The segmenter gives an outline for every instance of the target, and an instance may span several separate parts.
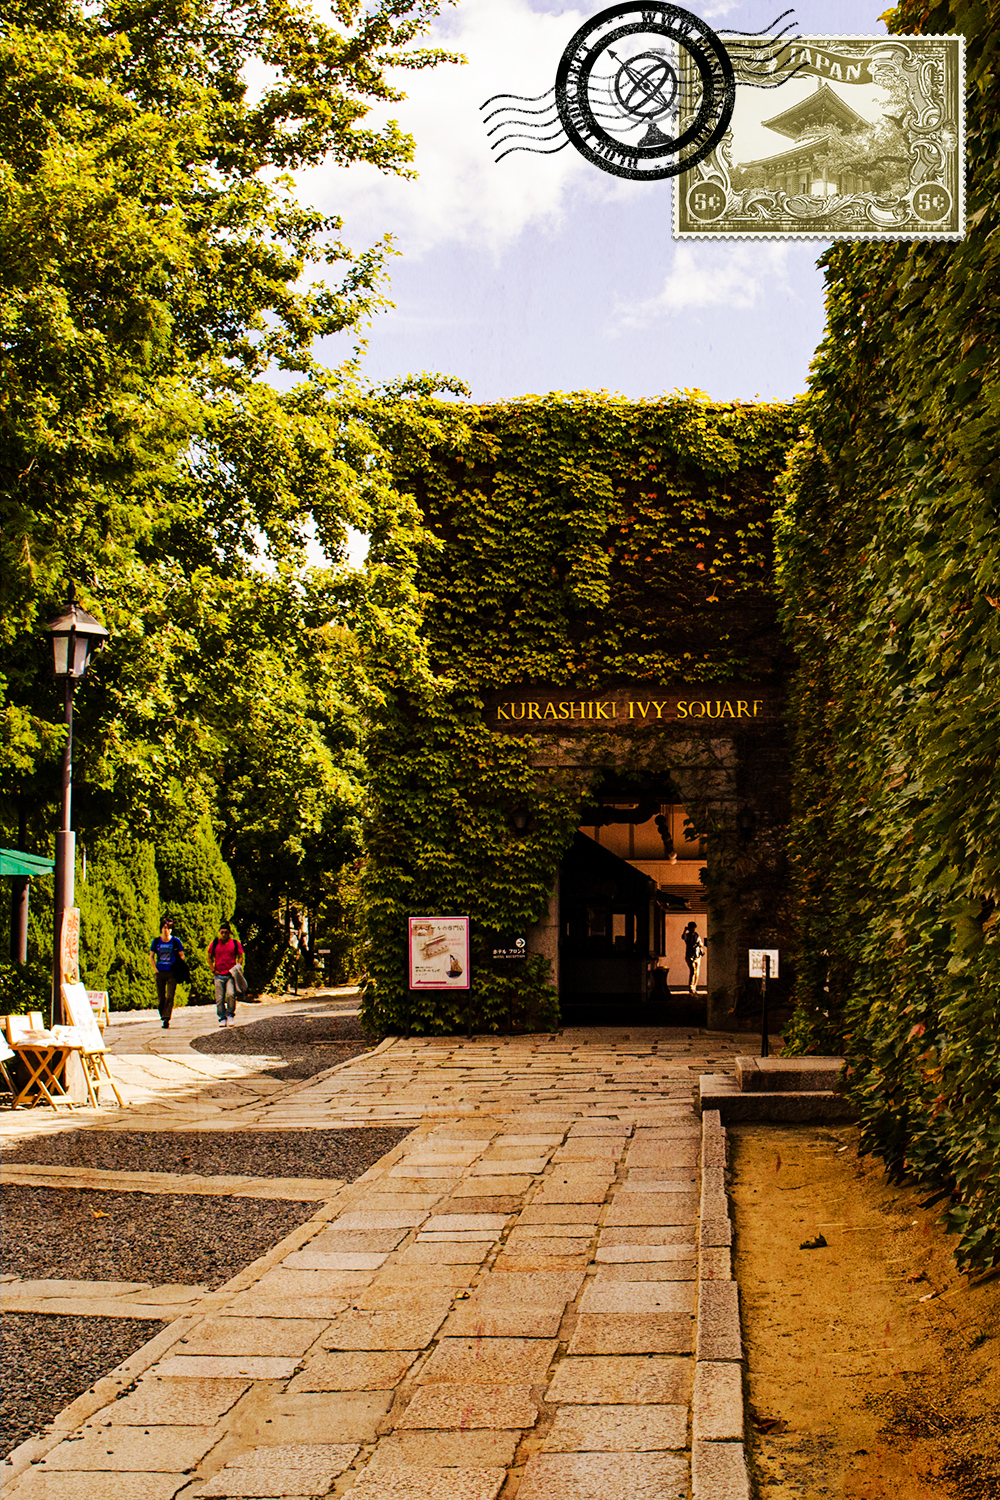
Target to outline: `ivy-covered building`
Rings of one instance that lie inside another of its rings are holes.
[[[470,408],[441,402],[432,436],[400,439],[396,482],[420,513],[417,569],[427,681],[392,691],[374,744],[377,764],[368,844],[369,984],[365,1008],[380,1030],[448,1031],[466,1023],[466,997],[453,992],[408,992],[404,935],[408,916],[468,915],[471,919],[471,1013],[477,1029],[549,1024],[556,1018],[668,1020],[688,979],[680,930],[692,919],[709,941],[701,990],[710,1027],[729,1026],[746,984],[748,946],[783,947],[788,927],[787,871],[788,766],[783,697],[790,660],[778,626],[771,569],[775,480],[796,431],[797,411],[788,405],[711,404],[697,393],[637,403],[582,393]],[[524,963],[492,956],[524,936],[529,957]]]

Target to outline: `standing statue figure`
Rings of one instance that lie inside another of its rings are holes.
[[[706,951],[705,942],[699,933],[695,921],[690,921],[684,929],[682,935],[685,947],[685,958],[689,976],[688,991],[692,995],[696,993],[700,975],[701,963]]]

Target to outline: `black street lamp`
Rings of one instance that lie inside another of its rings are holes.
[[[54,896],[54,936],[52,978],[52,1025],[62,1021],[61,981],[61,955],[64,912],[74,906],[75,865],[75,836],[72,830],[72,775],[73,697],[76,685],[85,673],[92,653],[104,643],[109,633],[95,618],[77,605],[74,588],[71,583],[65,610],[46,626],[52,638],[54,677],[64,685],[66,735],[62,763],[62,813],[60,830],[56,833]]]

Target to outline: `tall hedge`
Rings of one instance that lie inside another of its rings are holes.
[[[156,852],[162,913],[174,917],[176,935],[183,941],[191,976],[187,996],[189,1004],[209,1004],[214,997],[211,971],[206,961],[205,951],[223,921],[231,921],[237,891],[232,874],[222,855],[209,817],[204,816],[197,822],[160,836]]]
[[[841,244],[826,254],[828,328],[816,362],[808,406],[810,435],[791,455],[778,543],[786,622],[802,664],[791,708],[797,730],[795,850],[800,932],[798,1011],[789,1040],[798,1050],[846,1050],[865,1149],[941,1193],[963,1265],[987,1264],[1000,1250],[1000,480],[1000,93],[997,87],[998,32],[982,0],[908,1],[888,18],[894,31],[963,32],[968,46],[968,235],[961,243]]]
[[[77,895],[81,913],[81,975],[89,988],[108,988],[110,1006],[117,1011],[148,1008],[157,1002],[147,956],[150,940],[158,932],[159,898],[157,875],[152,844],[119,829],[100,836],[89,851],[86,884],[78,879]]]
[[[518,683],[572,684],[583,693],[615,682],[696,684],[736,679],[781,682],[785,658],[773,593],[771,527],[774,481],[798,422],[788,405],[712,404],[695,392],[638,403],[594,393],[556,394],[479,407],[427,401],[423,426],[410,420],[385,433],[402,499],[398,524],[373,538],[373,605],[383,568],[383,605],[358,622],[373,684],[382,696],[370,740],[372,761],[363,892],[367,930],[365,1018],[382,1033],[408,1024],[416,1032],[445,1032],[464,1024],[466,996],[432,993],[406,994],[406,916],[456,914],[472,917],[472,1010],[476,1029],[551,1026],[559,1010],[544,958],[493,970],[487,952],[497,936],[508,940],[543,918],[562,854],[571,843],[587,788],[602,777],[598,739],[589,740],[590,769],[539,770],[532,738],[494,735],[484,723],[484,693]]]

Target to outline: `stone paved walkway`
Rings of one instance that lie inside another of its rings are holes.
[[[359,1500],[694,1500],[745,1500],[739,1322],[729,1262],[723,1131],[693,1110],[699,1073],[726,1071],[740,1048],[736,1037],[631,1027],[520,1038],[396,1040],[309,1081],[264,1092],[241,1076],[235,1094],[197,1084],[176,1098],[150,1058],[141,1110],[102,1115],[104,1128],[277,1128],[314,1129],[389,1122],[415,1125],[405,1141],[350,1187],[330,1183],[315,1216],[221,1290],[208,1293],[123,1366],[63,1413],[50,1437],[19,1449],[4,1491],[14,1500],[168,1500],[179,1497],[306,1497],[349,1494]]]

